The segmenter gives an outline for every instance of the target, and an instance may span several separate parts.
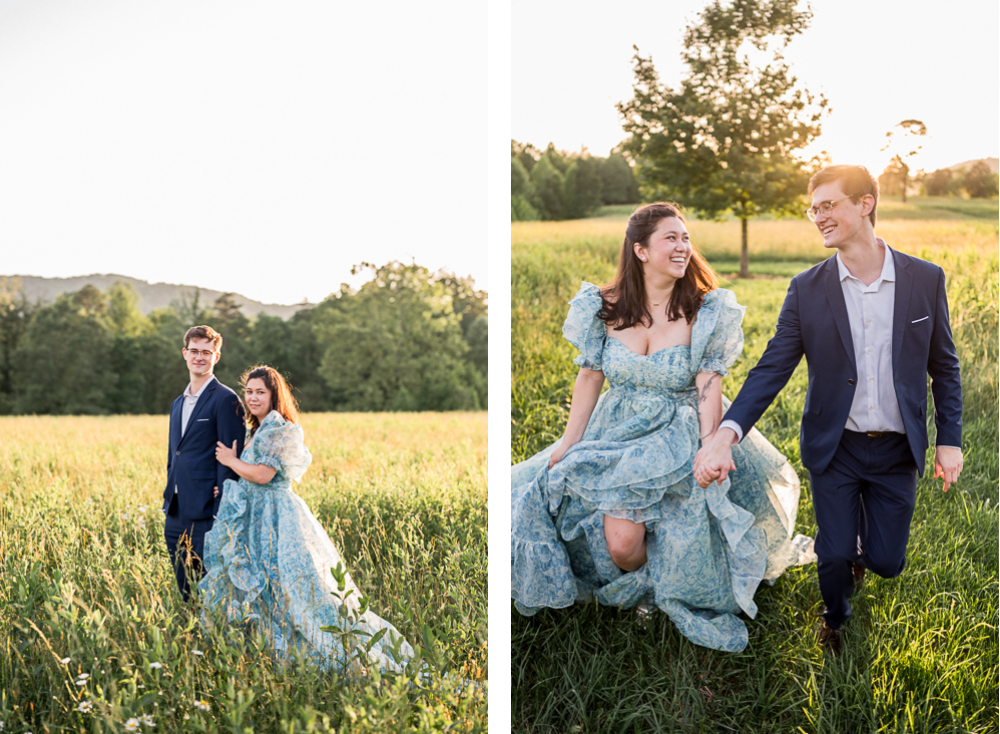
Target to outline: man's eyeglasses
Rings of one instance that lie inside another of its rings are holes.
[[[806,210],[806,215],[810,221],[815,222],[819,213],[827,214],[833,210],[838,203],[846,199],[853,198],[850,196],[846,196],[836,200],[822,202],[817,206],[813,206]]]
[[[207,359],[211,358],[215,353],[214,351],[208,350],[186,349],[185,351],[190,355],[194,357],[202,356]]]

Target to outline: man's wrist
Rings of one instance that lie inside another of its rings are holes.
[[[725,436],[730,440],[728,445],[732,446],[740,442],[743,438],[743,431],[739,424],[732,420],[723,420],[718,430],[720,434],[724,428],[732,432],[731,436]]]

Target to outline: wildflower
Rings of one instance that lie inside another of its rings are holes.
[[[148,665],[152,669],[160,669],[164,667],[161,662],[153,662]]]
[[[155,722],[152,716],[148,714],[146,714],[141,717],[141,723],[146,726],[153,728],[156,726]]]
[[[131,718],[126,721],[125,726],[126,731],[131,732],[138,731],[140,727],[139,720],[135,718]]]
[[[192,654],[198,656],[203,656],[204,654],[202,651],[198,650],[191,650]]]
[[[85,680],[89,679],[90,675],[86,673],[81,673],[77,676],[79,680]]]
[[[190,715],[186,713],[185,713],[183,718],[184,720],[188,720],[190,719]]]
[[[68,664],[71,660],[70,657],[66,657],[62,659],[59,662],[64,665]]]
[[[83,679],[82,679],[75,681],[75,685],[79,686],[83,686],[87,685],[87,680]]]
[[[207,701],[196,699],[193,703],[194,706],[199,709],[206,712],[210,711],[210,706]]]
[[[93,708],[93,704],[89,701],[83,701],[79,703],[77,709],[82,713],[90,713]]]

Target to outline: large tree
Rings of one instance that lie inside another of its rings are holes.
[[[815,97],[799,84],[782,55],[789,42],[807,28],[812,15],[810,9],[797,10],[798,0],[715,0],[702,11],[697,22],[686,29],[681,56],[688,72],[677,90],[662,84],[650,57],[642,57],[635,48],[633,99],[618,105],[624,128],[631,136],[627,144],[638,165],[639,179],[648,194],[670,198],[706,216],[718,219],[732,213],[742,221],[741,276],[748,277],[748,219],[763,214],[789,215],[801,213],[809,166],[796,154],[820,133],[819,121],[828,103],[823,96]]]
[[[467,359],[469,348],[463,336],[461,318],[455,311],[453,291],[426,268],[394,262],[378,268],[366,263],[360,267],[374,270],[374,278],[356,291],[346,286],[323,301],[313,312],[313,327],[324,353],[318,372],[329,386],[334,409],[346,410],[479,410],[485,395],[485,379]]]

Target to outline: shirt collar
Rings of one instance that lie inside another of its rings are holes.
[[[191,392],[191,387],[192,383],[190,381],[184,393],[185,398],[192,398],[196,400],[201,396],[204,391],[211,382],[216,379],[213,374],[202,386],[197,393],[193,394]]]
[[[883,239],[877,237],[876,240],[879,246],[885,248],[885,256],[883,262],[883,267],[878,280],[891,282],[895,282],[895,272],[893,252]],[[835,255],[837,262],[839,279],[842,283],[847,277],[853,277],[841,259],[839,251]]]

